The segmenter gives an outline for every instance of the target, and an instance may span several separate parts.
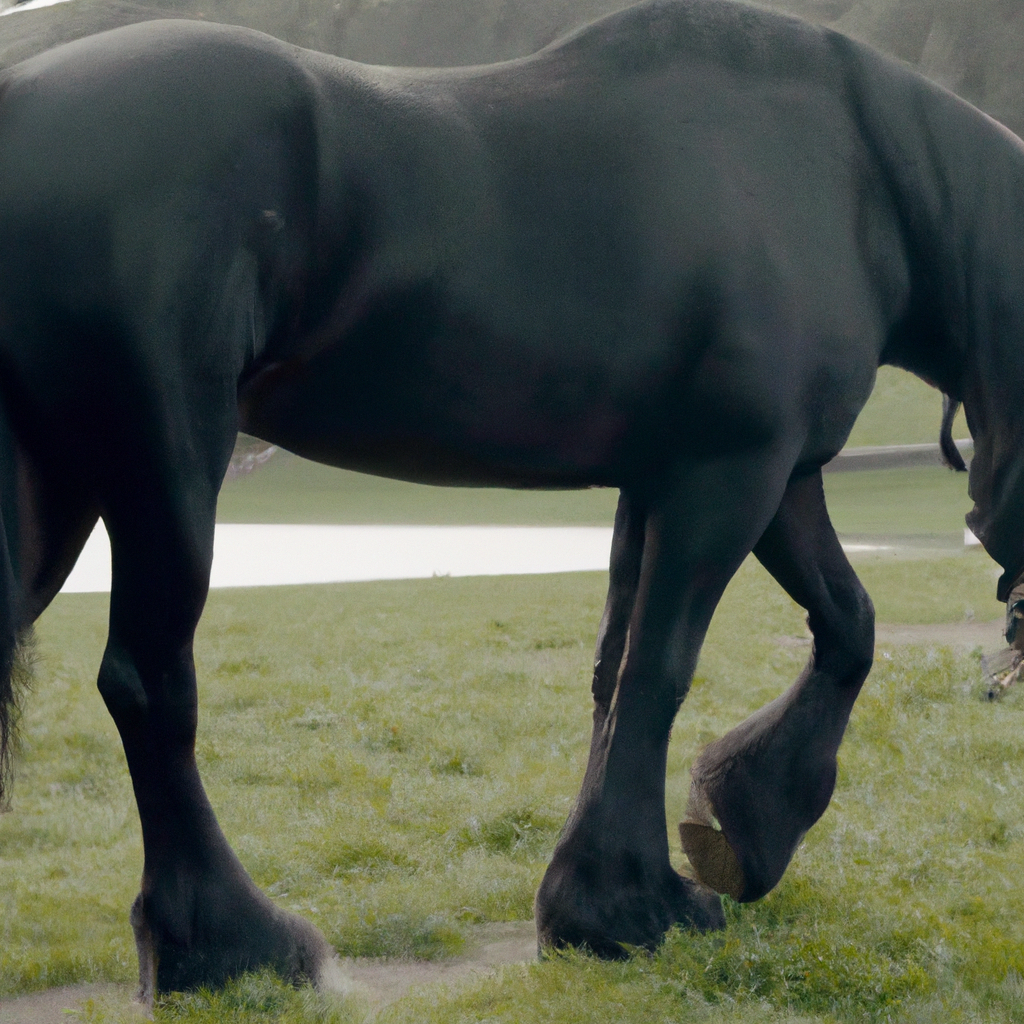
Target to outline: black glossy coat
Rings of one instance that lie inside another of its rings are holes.
[[[238,428],[321,461],[415,480],[542,487],[615,486],[622,492],[594,676],[595,724],[587,776],[536,900],[540,940],[616,955],[621,943],[653,945],[674,922],[706,929],[724,924],[717,895],[669,866],[664,797],[665,748],[713,610],[729,578],[751,550],[809,614],[815,653],[792,689],[699,756],[683,841],[700,880],[744,900],[768,892],[832,794],[838,745],[873,652],[873,611],[827,520],[819,468],[841,448],[883,361],[908,367],[965,404],[977,451],[971,472],[975,532],[1005,569],[1001,597],[1024,567],[1020,392],[1024,376],[1024,145],[975,109],[868,49],[824,29],[718,0],[647,3],[599,22],[529,58],[486,67],[423,71],[368,67],[298,49],[243,29],[176,21],[147,23],[67,44],[0,74],[0,627],[5,653],[60,587],[98,515],[105,519],[114,551],[110,633],[98,684],[123,738],[141,815],[146,865],[134,916],[144,993],[220,982],[242,968],[268,964],[290,977],[319,977],[330,951],[314,928],[277,910],[253,885],[221,835],[193,760],[197,701],[191,642],[207,591],[217,493]]]

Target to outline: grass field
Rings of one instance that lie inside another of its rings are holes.
[[[284,905],[312,917],[342,954],[442,957],[459,951],[470,924],[529,918],[534,890],[582,774],[588,736],[590,651],[603,597],[603,573],[528,578],[460,579],[214,592],[196,645],[202,690],[199,761],[225,830],[259,883]],[[672,936],[659,953],[614,966],[571,955],[503,972],[500,978],[402,1000],[381,1012],[384,1021],[1014,1021],[1024,1014],[1024,891],[1018,881],[1024,854],[1024,699],[1016,693],[995,706],[982,701],[976,657],[937,648],[882,650],[843,747],[837,797],[774,894],[754,906],[729,906],[730,929],[718,937]],[[138,827],[120,746],[93,684],[105,630],[105,596],[61,596],[40,623],[38,680],[26,714],[14,812],[0,819],[0,995],[90,978],[130,981],[136,968],[126,914],[142,867]],[[778,638],[804,635],[801,613],[752,561],[738,574],[718,613],[672,743],[667,797],[670,823],[679,820],[686,800],[688,763],[696,749],[782,690],[798,672],[806,653]],[[994,605],[992,564],[977,551],[945,559],[865,559],[859,566],[885,620],[949,622]],[[159,1020],[361,1020],[359,1004],[326,1002],[263,979],[246,980],[220,995],[172,999],[157,1011]]]
[[[527,920],[544,866],[580,781],[589,733],[591,649],[603,599],[604,573],[523,578],[453,579],[213,592],[196,642],[202,707],[197,756],[224,829],[256,879],[281,904],[311,917],[343,955],[443,958],[457,954],[478,922]],[[384,1022],[814,1022],[1012,1022],[1024,1020],[1024,694],[986,704],[975,651],[882,645],[844,744],[836,797],[775,892],[755,905],[728,904],[729,929],[716,937],[673,934],[656,954],[613,965],[570,954],[396,1002],[377,1015]],[[105,595],[61,595],[40,622],[37,680],[27,707],[13,813],[0,817],[0,997],[83,980],[132,981],[137,967],[126,914],[141,871],[141,841],[123,754],[94,684],[106,627]],[[826,486],[834,523],[846,537],[897,538],[928,556],[861,555],[855,561],[883,622],[925,624],[997,617],[993,564],[979,551],[961,547],[966,481],[941,469],[829,475]],[[222,521],[610,524],[614,492],[539,493],[428,488],[327,470],[287,455],[224,488]],[[670,826],[683,815],[693,753],[789,685],[805,659],[803,615],[751,559],[741,570],[718,611],[671,745],[667,801]],[[366,1018],[359,1000],[332,1001],[255,976],[218,993],[171,998],[157,1008],[157,1020],[189,1022],[350,1021]],[[902,373],[885,370],[850,444],[934,441],[939,417],[938,396]],[[118,1016],[100,1004],[85,1014],[97,1022]],[[676,865],[687,867],[673,837]]]

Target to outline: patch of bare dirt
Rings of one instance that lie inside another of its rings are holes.
[[[440,961],[346,959],[339,962],[335,987],[342,992],[357,995],[373,1005],[382,1006],[417,990],[436,984],[457,982],[475,975],[492,974],[502,966],[529,962],[537,957],[536,927],[532,921],[481,925],[470,930],[465,953],[457,957]],[[108,984],[84,984],[53,989],[0,1001],[0,1024],[66,1024],[88,999],[115,1008],[131,1006],[133,988]],[[140,1021],[144,1016],[142,1010],[138,1008]]]
[[[0,1000],[0,1024],[65,1024],[74,1019],[72,1012],[79,1009],[89,999],[114,1005],[122,1004],[126,1007],[131,1004],[132,991],[126,987],[101,983],[59,987],[11,999]],[[140,1020],[144,1015],[139,1007]]]
[[[876,646],[949,646],[969,650],[979,646],[987,653],[1005,646],[1003,635],[1004,620],[1001,618],[984,622],[970,621],[921,625],[911,625],[876,623]],[[810,634],[801,636],[785,636],[777,638],[779,645],[789,647],[811,647]]]

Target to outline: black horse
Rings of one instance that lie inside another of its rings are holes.
[[[657,0],[607,18],[528,58],[504,64],[438,71],[362,67],[237,28],[170,21],[142,24],[67,44],[0,74],[0,625],[4,751],[9,753],[17,643],[63,582],[99,515],[110,533],[113,565],[109,637],[98,684],[124,743],[141,819],[146,863],[133,914],[144,992],[219,983],[240,970],[267,964],[290,978],[319,977],[331,950],[312,926],[277,909],[251,882],[221,833],[196,771],[193,635],[207,593],[217,494],[238,428],[325,463],[421,481],[528,487],[617,486],[621,493],[594,674],[594,726],[588,771],[535,902],[540,941],[616,955],[623,944],[655,945],[669,926],[722,927],[719,896],[670,868],[664,797],[666,747],[713,611],[729,579],[751,550],[809,615],[814,654],[793,688],[698,757],[684,843],[699,880],[746,901],[770,891],[833,792],[838,744],[873,655],[873,607],[844,556],[826,513],[819,468],[840,450],[883,362],[906,367],[965,405],[975,444],[972,527],[1005,571],[997,592],[1003,600],[1024,569],[1024,144],[969,105],[855,42],[798,21],[719,0]]]

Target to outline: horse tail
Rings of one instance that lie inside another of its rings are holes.
[[[959,472],[965,472],[967,468],[962,456],[952,437],[952,425],[961,405],[960,401],[955,401],[948,395],[943,393],[943,412],[940,430],[939,444],[944,464],[949,468]]]
[[[0,361],[0,811],[7,809],[19,712],[31,669],[31,629],[22,622],[20,593],[18,581],[19,539],[18,461],[16,445],[3,394],[3,367]]]
[[[0,363],[0,811],[5,810],[8,804],[16,739],[16,730],[22,699],[31,675],[32,629],[22,621],[22,605],[18,580],[20,521],[19,523],[18,458],[14,434],[5,400],[3,381],[3,367]],[[0,72],[0,130],[3,126],[3,102],[11,82],[10,74]],[[6,340],[0,336],[0,350]]]
[[[4,809],[11,779],[16,727],[25,677],[19,622],[16,579],[11,540],[17,537],[17,468],[13,437],[4,410],[0,406],[0,809]]]

